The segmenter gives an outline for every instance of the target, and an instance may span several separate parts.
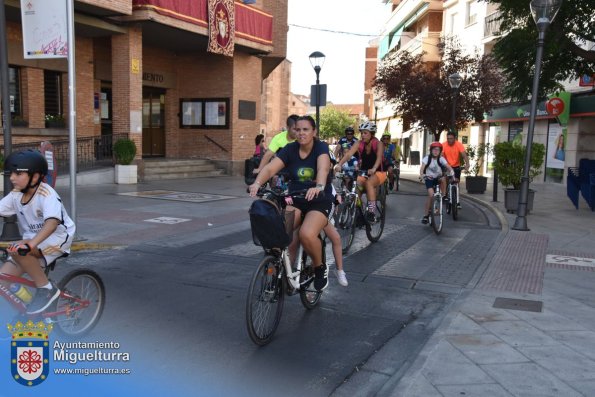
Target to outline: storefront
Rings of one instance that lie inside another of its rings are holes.
[[[263,0],[249,6],[239,2],[233,3],[234,25],[229,21],[220,21],[218,34],[230,34],[231,25],[235,27],[235,40],[231,46],[232,54],[223,55],[206,51],[209,44],[209,5],[207,0],[196,0],[191,3],[168,0],[120,0],[114,1],[75,1],[77,112],[77,137],[97,137],[96,148],[110,146],[112,140],[122,136],[133,139],[137,145],[137,161],[153,157],[176,158],[205,158],[217,161],[230,172],[238,172],[243,166],[243,160],[252,154],[254,138],[260,131],[262,80],[285,58],[287,26],[287,1]],[[13,142],[32,142],[68,137],[65,120],[68,113],[67,64],[65,59],[31,61],[23,58],[19,2],[6,2],[8,24],[11,102],[10,107],[14,127]],[[56,125],[46,123],[48,118],[62,122]]]
[[[546,158],[544,163],[541,181],[559,183],[566,183],[567,167],[577,167],[581,158],[595,159],[595,97],[594,93],[587,93],[571,94],[569,118],[567,125],[563,127],[555,116],[550,115],[546,110],[546,101],[538,102],[533,142],[540,143],[546,147]],[[491,114],[483,120],[483,128],[494,143],[505,141],[517,141],[525,146],[527,137],[530,111],[530,103],[520,103],[494,108]]]

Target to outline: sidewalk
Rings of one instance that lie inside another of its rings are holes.
[[[498,193],[499,202],[492,202],[492,189],[481,195],[465,195],[464,182],[462,187],[463,199],[480,201],[498,213],[503,225],[500,241],[459,300],[451,308],[445,319],[406,372],[388,382],[378,395],[407,397],[412,396],[595,396],[595,263],[595,214],[582,202],[578,211],[566,197],[565,186],[535,183],[530,186],[537,191],[534,208],[526,220],[531,232],[510,231],[516,216],[503,210],[503,192]],[[418,167],[403,167],[402,178],[417,181]]]

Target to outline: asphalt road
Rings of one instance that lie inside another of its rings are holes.
[[[442,234],[437,237],[429,226],[420,224],[424,197],[422,185],[404,181],[400,193],[389,195],[386,226],[379,243],[369,244],[363,231],[358,231],[353,246],[344,261],[349,283],[347,288],[341,287],[333,277],[317,309],[310,311],[303,309],[298,296],[287,297],[280,325],[273,341],[266,347],[256,347],[248,337],[245,324],[245,296],[251,275],[262,255],[260,248],[253,246],[246,219],[238,219],[237,224],[198,242],[189,242],[172,235],[171,243],[139,243],[122,249],[78,253],[63,261],[54,278],[77,266],[91,267],[103,277],[107,294],[106,308],[99,324],[87,340],[115,340],[132,356],[130,365],[148,381],[166,382],[181,395],[216,389],[218,394],[251,395],[301,395],[304,391],[313,396],[371,394],[387,388],[413,359],[432,332],[444,311],[477,277],[483,262],[499,234],[497,219],[484,209],[465,199],[459,220],[446,219]]]

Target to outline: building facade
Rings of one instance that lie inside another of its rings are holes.
[[[244,159],[252,155],[254,138],[261,130],[262,121],[270,119],[275,112],[262,103],[262,94],[266,94],[264,81],[286,57],[287,0],[258,0],[250,6],[238,1],[232,4],[235,21],[235,40],[233,57],[207,52],[209,34],[209,2],[205,0],[186,2],[167,0],[75,0],[75,31],[77,137],[128,137],[137,144],[137,162],[142,165],[143,159],[155,157],[174,158],[205,158],[215,160],[231,172],[241,172]],[[6,4],[11,85],[11,114],[14,122],[13,137],[15,143],[66,138],[69,130],[62,125],[56,128],[45,120],[68,115],[67,63],[65,59],[28,60],[23,58],[23,43],[19,0],[7,0]]]

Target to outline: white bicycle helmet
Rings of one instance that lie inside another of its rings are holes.
[[[375,134],[377,129],[375,123],[369,121],[365,121],[359,125],[359,129],[360,131],[365,130],[370,131],[371,134]]]

